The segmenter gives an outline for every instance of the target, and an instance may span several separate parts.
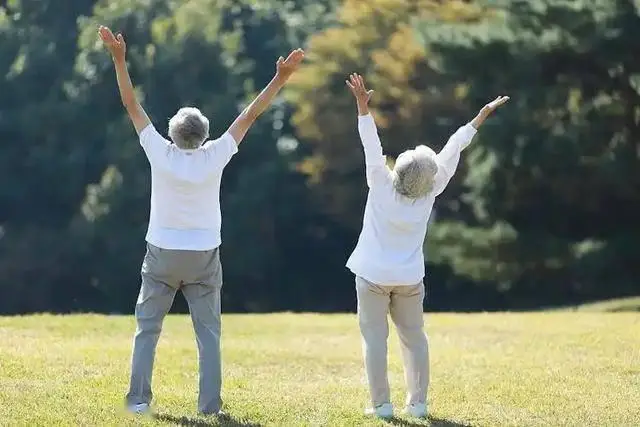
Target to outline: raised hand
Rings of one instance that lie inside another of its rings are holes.
[[[358,103],[368,104],[374,91],[366,89],[363,77],[358,74],[354,73],[350,75],[350,79],[345,82],[356,99]]]
[[[474,119],[470,122],[473,127],[477,129],[483,124],[486,118],[490,115],[499,107],[506,103],[510,98],[507,96],[499,96],[484,106],[483,106],[479,113],[478,113]]]
[[[487,104],[481,109],[481,113],[488,115],[507,102],[510,98],[507,96],[499,96]]]
[[[358,74],[354,73],[350,75],[350,79],[346,81],[346,84],[355,98],[356,98],[357,106],[359,115],[365,115],[369,113],[368,104],[373,94],[374,90],[367,90],[364,81],[363,77]]]
[[[122,34],[118,33],[115,37],[113,33],[108,27],[100,26],[98,32],[102,41],[107,49],[110,53],[114,61],[124,61],[126,52],[126,44]]]
[[[297,70],[305,55],[303,50],[299,48],[291,52],[285,60],[282,56],[279,58],[276,64],[276,76],[282,81],[288,80],[291,75]]]

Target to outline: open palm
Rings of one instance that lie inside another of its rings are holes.
[[[510,98],[507,96],[498,96],[497,98],[485,105],[482,110],[485,114],[489,114],[496,110],[499,107],[506,103]]]
[[[355,73],[350,75],[350,79],[345,82],[353,95],[359,103],[368,103],[374,91],[372,90],[367,90],[362,76]]]
[[[286,80],[297,70],[305,55],[302,49],[298,48],[290,53],[286,59],[282,57],[279,58],[276,64],[276,73],[279,78]]]
[[[124,60],[126,52],[126,44],[122,34],[118,33],[116,37],[109,28],[104,26],[100,26],[98,32],[102,41],[107,49],[115,60]]]

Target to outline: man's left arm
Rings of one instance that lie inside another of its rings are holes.
[[[260,115],[265,111],[288,80],[292,74],[296,71],[304,57],[304,51],[301,49],[296,49],[290,53],[286,59],[280,57],[276,64],[276,72],[274,77],[269,83],[253,101],[236,119],[232,124],[227,131],[233,138],[238,146],[241,143],[249,129]]]

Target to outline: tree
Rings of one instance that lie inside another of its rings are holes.
[[[639,138],[640,62],[636,54],[640,31],[638,9],[631,0],[560,2],[555,1],[513,2],[475,26],[443,25],[432,21],[423,23],[421,27],[425,45],[436,53],[437,62],[450,78],[469,87],[466,99],[468,105],[478,104],[488,93],[509,92],[514,98],[507,112],[496,119],[494,127],[483,131],[467,157],[466,193],[464,199],[474,214],[474,221],[442,223],[433,236],[435,260],[452,266],[457,273],[479,281],[495,281],[516,300],[544,294],[546,303],[557,303],[579,298],[596,298],[635,292],[640,258],[633,242],[638,238],[640,182],[638,142]]]
[[[95,149],[84,138],[83,122],[77,120],[78,107],[70,99],[65,82],[72,77],[77,35],[74,24],[76,16],[90,11],[94,1],[76,0],[62,9],[56,2],[46,0],[35,2],[13,0],[6,2],[0,8],[0,91],[3,100],[0,110],[0,179],[0,220],[3,232],[0,238],[0,276],[6,293],[0,302],[0,312],[21,312],[25,310],[46,310],[57,306],[58,302],[73,305],[73,298],[63,294],[73,283],[66,267],[72,245],[66,238],[65,228],[69,217],[73,215],[82,200],[86,183],[98,178],[102,168],[88,156]]]
[[[130,311],[139,285],[137,279],[148,212],[149,182],[148,166],[119,105],[113,74],[108,59],[95,42],[95,27],[103,22],[123,32],[129,41],[128,48],[134,82],[139,86],[146,107],[160,131],[167,129],[158,117],[168,118],[182,105],[198,105],[213,121],[212,133],[222,133],[240,111],[240,106],[272,77],[277,57],[298,46],[306,32],[328,18],[321,7],[329,1],[305,7],[292,3],[283,8],[274,3],[202,0],[188,3],[162,2],[141,2],[133,7],[127,1],[100,3],[91,18],[83,22],[83,32],[80,38],[82,51],[76,63],[81,77],[74,83],[89,102],[105,97],[111,105],[101,120],[110,145],[105,174],[100,183],[90,187],[75,229],[85,242],[84,247],[102,251],[99,257],[86,253],[84,265],[90,282],[101,291],[107,306]],[[305,201],[303,176],[294,168],[297,142],[293,141],[292,151],[284,150],[291,129],[288,125],[289,109],[280,101],[253,129],[224,175],[222,203],[224,220],[222,257],[225,270],[224,304],[227,310],[268,310],[316,303],[309,291],[297,285],[309,275],[307,255],[299,249],[305,246],[309,228],[318,222]],[[308,285],[312,286],[324,276],[318,274]]]
[[[483,15],[478,7],[460,2],[381,0],[368,2],[345,0],[338,13],[338,24],[312,36],[309,41],[309,54],[307,64],[300,73],[296,75],[288,93],[289,99],[297,106],[293,119],[298,133],[310,146],[311,154],[301,166],[313,184],[319,207],[354,232],[359,229],[365,193],[361,149],[356,131],[356,113],[345,87],[345,77],[351,72],[358,72],[364,75],[375,91],[372,102],[379,126],[382,130],[385,148],[391,159],[406,149],[422,143],[440,147],[455,128],[462,123],[463,111],[457,101],[465,89],[450,81],[429,63],[429,51],[419,43],[412,25],[413,19],[430,17],[440,21],[473,22]]]
[[[337,24],[310,37],[308,61],[287,90],[288,97],[296,106],[293,121],[310,154],[299,167],[308,175],[317,210],[324,213],[339,225],[345,244],[339,248],[334,264],[343,264],[355,244],[361,224],[366,191],[362,150],[356,130],[356,109],[343,81],[350,72],[358,72],[364,75],[375,91],[372,101],[372,107],[389,161],[406,149],[422,143],[439,149],[455,129],[471,118],[472,109],[463,101],[469,88],[462,82],[449,78],[439,67],[429,47],[422,43],[414,26],[416,21],[431,19],[442,25],[457,23],[463,26],[479,22],[487,12],[475,5],[460,1],[453,2],[384,0],[366,2],[348,0],[343,2],[337,14]],[[480,306],[497,307],[501,302],[496,294],[480,293],[474,289],[475,284],[466,279],[454,276],[445,263],[430,266],[427,280],[430,285],[430,309],[453,307],[468,309]],[[461,170],[437,203],[435,216],[438,220],[456,218],[465,221],[474,217],[460,200],[463,172]],[[433,250],[428,250],[427,259],[436,259]],[[474,110],[483,104],[473,105]]]

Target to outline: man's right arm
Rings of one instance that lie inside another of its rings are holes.
[[[131,81],[126,62],[126,43],[122,34],[118,33],[117,36],[107,27],[101,25],[97,31],[102,41],[109,52],[113,61],[121,100],[139,136],[141,136],[142,131],[151,123],[146,113],[138,101]]]
[[[130,119],[133,124],[138,135],[148,126],[151,122],[147,114],[137,99],[129,73],[127,65],[125,60],[114,60],[114,64],[121,100],[127,112]]]

